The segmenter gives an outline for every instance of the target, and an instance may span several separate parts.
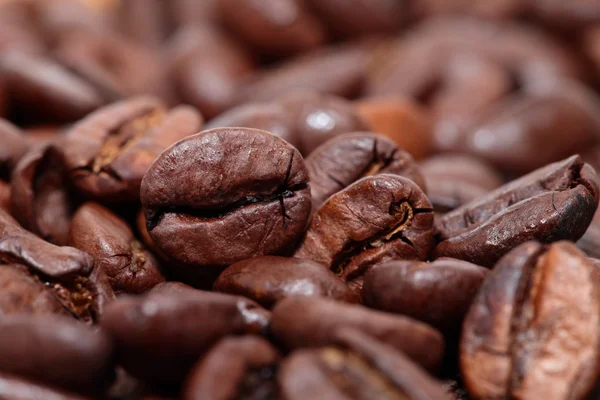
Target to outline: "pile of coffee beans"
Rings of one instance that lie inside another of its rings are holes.
[[[313,400],[503,400],[595,400],[600,398],[600,211],[600,3],[579,0],[0,0],[0,399],[15,400]]]

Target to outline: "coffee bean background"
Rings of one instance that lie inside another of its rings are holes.
[[[600,2],[591,0],[0,0],[0,399],[215,400],[394,400],[594,400],[600,398],[600,211]]]

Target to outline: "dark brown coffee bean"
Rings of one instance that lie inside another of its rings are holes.
[[[391,33],[398,30],[405,22],[408,16],[408,8],[404,2],[393,0],[349,0],[341,2],[334,0],[308,0],[308,3],[315,11],[338,34],[346,37],[351,36],[358,36],[377,33]]]
[[[10,178],[11,172],[18,162],[28,150],[29,146],[26,138],[18,128],[0,117],[0,143],[3,143],[0,147],[0,179],[8,181]]]
[[[426,260],[433,244],[433,212],[431,204],[425,195],[415,183],[397,175],[381,174],[357,181],[328,199],[315,214],[304,239],[294,255],[299,258],[309,259],[325,265],[343,279],[359,295],[364,275],[373,265],[397,259]]]
[[[206,131],[182,140],[161,154],[149,169],[142,183],[141,198],[150,235],[157,245],[167,256],[188,267],[191,274],[205,270],[217,271],[235,262],[261,255],[275,255],[290,252],[305,230],[310,212],[310,190],[307,184],[308,176],[302,157],[297,150],[276,136],[264,131],[244,128],[220,128]]]
[[[2,208],[6,210],[6,211],[10,211],[11,197],[11,189],[10,184],[7,183],[1,180],[0,181],[0,208]]]
[[[364,177],[380,174],[394,174],[410,179],[425,191],[425,185],[421,174],[413,158],[408,153],[397,147],[395,143],[384,136],[366,132],[339,135],[322,144],[307,157],[306,163],[310,179],[313,208],[315,212],[327,198],[345,188],[354,182]]]
[[[242,295],[251,299],[269,309],[282,299],[293,295],[330,297],[342,301],[355,302],[359,300],[340,279],[323,265],[307,260],[293,258],[270,256],[263,256],[237,262],[226,269],[219,275],[213,286],[214,290],[227,293]]]
[[[259,71],[249,77],[245,83],[241,86],[237,95],[237,103],[241,104],[251,101],[271,101],[295,91],[313,91],[345,97],[351,97],[355,95],[361,90],[370,60],[370,46],[362,43],[354,44],[319,49],[289,60],[269,69]]]
[[[74,74],[55,61],[45,57],[14,51],[4,53],[0,59],[0,75],[6,84],[6,88],[10,97],[11,105],[18,108],[21,113],[27,113],[29,118],[33,116],[54,121],[72,121],[82,117],[105,103],[105,99],[101,95],[90,83]]]
[[[43,315],[52,314],[63,315],[67,316],[71,315],[63,306],[59,300],[36,275],[32,274],[26,266],[17,264],[0,265],[0,321],[6,316],[16,314],[39,314]]]
[[[368,399],[379,399],[444,400],[448,399],[441,384],[435,380],[403,354],[365,334],[351,329],[342,329],[336,335],[336,346],[329,346],[318,349],[300,350],[293,353],[282,362],[279,378],[283,398],[291,400],[314,398],[367,400]]]
[[[439,154],[426,159],[419,164],[421,172],[427,185],[427,195],[437,212],[447,212],[486,194],[502,185],[502,176],[490,165],[481,159],[463,154]]]
[[[238,35],[240,39],[262,52],[269,54],[290,54],[304,52],[316,47],[326,40],[325,29],[317,18],[307,11],[302,0],[270,0],[266,1],[244,0],[223,0],[218,2],[219,10],[225,24]]]
[[[278,399],[278,387],[275,377],[276,370],[281,356],[278,351],[262,338],[253,336],[244,336],[237,338],[225,338],[214,346],[211,350],[193,369],[188,376],[183,395],[183,400],[211,400],[244,399]]]
[[[107,209],[96,203],[84,203],[74,215],[70,231],[70,244],[92,256],[96,265],[104,269],[115,292],[140,293],[150,289],[157,284],[165,280],[161,273],[159,263],[154,257],[141,243],[137,241],[128,225],[120,218]]]
[[[446,214],[436,221],[436,229],[439,242],[434,251],[434,258],[446,256],[465,260],[484,266],[490,267],[503,255],[520,244],[533,239],[545,242],[551,242],[565,239],[575,241],[582,236],[591,222],[598,203],[598,179],[592,167],[582,162],[580,156],[573,156],[567,159],[547,166],[511,182]]]
[[[367,123],[372,131],[386,136],[417,159],[421,159],[431,153],[433,149],[430,118],[425,109],[419,105],[405,98],[397,96],[386,96],[384,97],[364,98],[357,101],[355,105],[358,113]]]
[[[66,309],[76,318],[89,322],[99,317],[102,313],[105,305],[115,297],[103,269],[93,265],[93,259],[87,254],[71,247],[59,247],[46,242],[22,228],[18,224],[6,211],[0,208],[0,264],[21,264],[27,267],[32,274],[45,283],[62,305]]]
[[[67,318],[29,315],[25,316],[13,316],[0,319],[0,371],[13,374],[79,393],[101,393],[113,377],[113,347],[109,336],[101,330],[84,325]]]
[[[167,111],[161,102],[156,99],[147,97],[140,97],[113,104],[99,110],[74,125],[66,135],[64,141],[65,160],[71,181],[78,190],[88,197],[104,202],[127,201],[134,201],[139,198],[139,192],[142,179],[149,166],[160,153],[174,142],[198,132],[202,126],[202,117],[192,108],[183,106]]]
[[[50,400],[86,400],[86,398],[43,385],[17,376],[3,373],[0,373],[0,398],[15,400],[37,400],[41,399]]]
[[[275,306],[271,322],[271,329],[276,338],[289,348],[312,347],[331,344],[334,340],[335,332],[344,326],[358,329],[405,353],[428,370],[435,370],[439,367],[444,351],[444,341],[442,335],[436,330],[428,325],[407,317],[380,312],[358,305],[353,305],[322,298],[296,296],[284,299]]]
[[[150,383],[173,383],[181,381],[192,364],[218,340],[228,335],[265,332],[271,314],[251,300],[238,296],[200,291],[185,287],[160,284],[143,297],[121,297],[115,302],[109,305],[101,321],[101,326],[111,334],[116,344],[120,363],[131,374]]]
[[[583,399],[595,383],[600,367],[600,298],[598,288],[599,270],[572,243],[560,242],[548,246],[529,241],[515,249],[500,260],[484,283],[465,320],[461,344],[461,369],[468,392],[475,398],[572,399]]]
[[[293,116],[283,105],[277,102],[256,102],[254,103],[248,103],[232,108],[213,119],[206,125],[206,130],[210,129],[228,127],[241,127],[259,129],[269,132],[285,140],[295,147],[299,147],[299,139],[295,129]]]
[[[76,202],[69,190],[68,180],[64,167],[63,156],[58,148],[50,144],[45,144],[34,148],[23,157],[13,171],[11,183],[11,209],[14,215],[25,228],[51,243],[63,246],[68,245],[68,236],[72,215],[76,206]]]
[[[376,266],[367,273],[364,278],[363,297],[365,304],[381,310],[406,315],[430,324],[445,334],[457,333],[473,299],[487,275],[489,270],[471,263],[449,258],[441,258],[429,263],[414,261],[395,261]]]

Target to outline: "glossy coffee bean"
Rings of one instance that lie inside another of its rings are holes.
[[[206,131],[184,139],[163,152],[151,166],[142,183],[141,198],[150,235],[156,244],[168,257],[188,267],[191,274],[205,270],[217,271],[235,262],[255,256],[283,254],[290,251],[303,233],[310,214],[310,190],[308,186],[308,175],[302,157],[297,150],[281,139],[265,131],[243,128],[221,128]]]
[[[11,172],[21,158],[27,151],[29,147],[26,138],[18,128],[6,120],[0,118],[0,141],[2,145],[0,149],[0,179],[3,179],[7,181],[10,179]]]
[[[13,172],[11,182],[11,209],[13,214],[25,228],[51,243],[63,246],[68,245],[68,234],[72,216],[77,202],[70,190],[67,174],[64,165],[64,159],[59,147],[51,144],[46,144],[35,147],[24,156],[16,166]]]
[[[425,186],[423,178],[413,158],[408,153],[397,147],[395,143],[384,136],[367,132],[359,132],[339,135],[322,144],[307,157],[306,163],[309,174],[313,204],[313,210],[317,210],[330,196],[342,190],[354,182],[364,177],[380,174],[392,174],[402,176],[411,180],[425,191]]]
[[[257,2],[253,0],[224,0],[217,3],[225,25],[235,32],[240,39],[262,52],[269,54],[290,54],[304,52],[316,47],[324,42],[326,38],[325,28],[317,18],[307,10],[302,0],[272,0]]]
[[[469,393],[476,398],[513,398],[583,399],[595,383],[600,367],[600,298],[598,294],[598,269],[572,243],[562,242],[545,245],[534,242],[528,242],[511,251],[497,263],[491,275],[486,279],[465,320],[460,351],[461,370]]]
[[[268,308],[272,307],[279,301],[287,297],[296,295],[329,297],[341,301],[354,302],[358,300],[357,296],[346,286],[342,280],[322,265],[308,260],[293,258],[270,256],[261,256],[238,262],[225,269],[219,276],[213,286],[213,290],[247,297]]]
[[[151,383],[176,383],[181,381],[189,369],[197,359],[208,351],[215,342],[228,335],[265,332],[270,317],[269,313],[253,301],[238,296],[200,291],[181,285],[164,283],[157,286],[147,294],[141,297],[121,297],[115,302],[109,305],[101,321],[101,326],[109,332],[116,344],[120,363],[127,371],[136,377]]]
[[[433,244],[433,212],[431,204],[423,192],[414,182],[396,175],[381,174],[375,176],[363,178],[329,198],[314,215],[305,237],[295,253],[296,257],[315,261],[326,266],[343,279],[358,295],[361,291],[364,274],[373,266],[380,263],[397,259],[426,260]]]
[[[235,398],[254,398],[265,399],[278,398],[278,387],[275,375],[281,356],[277,350],[266,340],[256,336],[227,337],[214,346],[211,350],[192,370],[186,380],[183,399],[196,400],[225,400]]]
[[[386,136],[418,160],[430,154],[433,150],[433,142],[430,119],[426,110],[415,102],[411,101],[408,98],[389,96],[358,99],[355,104],[358,113],[368,124],[372,131]]]
[[[428,158],[422,161],[419,166],[427,186],[427,195],[437,212],[447,212],[486,194],[502,185],[503,181],[502,177],[495,168],[481,159],[463,154],[440,154]]]
[[[279,378],[283,398],[296,400],[319,397],[331,399],[351,399],[364,400],[376,398],[381,399],[449,400],[441,384],[403,354],[390,346],[386,345],[363,333],[350,329],[342,329],[336,334],[335,345],[314,349],[299,350],[294,352],[282,362]]]
[[[69,318],[27,315],[6,317],[0,320],[0,370],[4,372],[14,374],[75,392],[92,394],[102,392],[113,377],[113,348],[109,336],[103,331],[79,323]]]
[[[453,257],[490,267],[503,255],[520,244],[533,239],[545,242],[551,242],[564,239],[576,241],[582,236],[591,222],[598,203],[598,179],[593,169],[588,164],[584,164],[579,156],[574,156],[565,160],[551,164],[511,182],[446,214],[436,221],[436,229],[439,242],[434,251],[434,257]]]
[[[198,132],[202,126],[202,118],[194,109],[184,106],[178,107],[168,111],[159,100],[148,97],[140,97],[112,104],[93,113],[73,126],[64,138],[65,163],[71,180],[78,191],[90,198],[105,202],[134,201],[138,199],[142,179],[150,165],[159,154],[173,143],[183,138]]]
[[[86,398],[73,394],[32,381],[19,376],[4,373],[0,373],[0,397],[8,399],[29,400],[38,400],[42,398],[50,400],[85,400]]]
[[[450,334],[458,332],[471,303],[489,272],[487,269],[467,262],[448,258],[440,258],[430,263],[415,261],[394,261],[374,267],[364,276],[363,301],[367,305],[380,310],[409,316],[430,324],[446,334]]]
[[[139,242],[135,238],[127,223],[106,208],[96,203],[85,203],[78,209],[73,218],[70,230],[70,244],[75,247],[91,255],[94,259],[95,265],[104,269],[115,292],[136,293],[141,293],[166,280],[161,273],[159,263],[151,253]]]
[[[46,242],[19,226],[17,222],[5,211],[0,208],[0,264],[21,264],[27,267],[30,273],[45,284],[66,310],[79,319],[88,322],[98,318],[102,313],[106,304],[114,298],[114,294],[108,282],[105,272],[102,268],[94,267],[93,260],[88,254],[71,247],[59,247]]]
[[[271,329],[276,338],[288,348],[313,347],[331,344],[334,340],[336,331],[343,327],[348,327],[360,330],[405,353],[413,360],[429,370],[435,370],[439,367],[444,351],[444,341],[442,335],[432,327],[408,317],[400,316],[369,309],[363,306],[347,304],[328,299],[304,297],[299,296],[285,299],[278,303],[273,310]]]

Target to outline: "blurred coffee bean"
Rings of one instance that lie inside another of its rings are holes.
[[[501,398],[508,397],[560,399],[583,399],[595,383],[599,371],[600,335],[600,298],[598,294],[598,270],[572,243],[560,242],[549,245],[529,242],[513,250],[500,260],[484,283],[466,318],[461,343],[461,370],[469,393],[476,398]],[[552,364],[559,368],[547,369]]]
[[[0,180],[0,208],[2,208],[6,210],[6,211],[10,211],[11,197],[11,189],[10,184],[9,184],[4,181]]]
[[[341,280],[324,266],[315,262],[293,258],[270,256],[263,256],[241,261],[231,265],[220,274],[213,286],[213,290],[247,297],[270,309],[279,301],[287,297],[297,295],[330,297],[339,301],[355,302],[359,300]]]
[[[116,293],[141,293],[150,289],[157,284],[165,280],[161,273],[159,263],[155,258],[141,243],[137,241],[128,225],[120,218],[107,209],[96,203],[85,203],[77,211],[73,217],[70,232],[70,244],[79,249],[89,254],[94,258],[95,264],[105,270],[111,284]]]
[[[8,399],[21,400],[37,400],[41,399],[50,400],[85,400],[86,398],[73,394],[72,394],[28,380],[18,376],[4,373],[0,373],[0,397]]]
[[[592,167],[582,162],[580,156],[574,156],[565,160],[551,164],[513,181],[446,214],[436,221],[436,232],[438,243],[434,251],[433,257],[452,257],[491,267],[503,255],[520,244],[530,240],[537,240],[548,243],[559,240],[578,240],[585,232],[591,222],[598,204],[598,178]]]
[[[8,181],[10,178],[12,170],[14,169],[18,162],[26,153],[29,147],[26,137],[23,134],[21,130],[4,119],[0,118],[0,143],[3,143],[0,147],[0,179]]]
[[[373,266],[383,262],[399,259],[427,260],[433,244],[433,212],[431,204],[424,193],[414,182],[399,176],[387,174],[381,174],[359,180],[329,198],[314,215],[304,239],[295,253],[296,257],[315,261],[326,266],[343,279],[360,296],[364,274]]]
[[[430,263],[415,261],[394,261],[376,266],[366,274],[364,280],[363,295],[364,303],[371,307],[385,311],[406,315],[430,324],[446,335],[451,335],[459,332],[463,319],[480,287],[489,271],[482,267],[467,262],[449,258],[440,258]]]
[[[442,335],[430,326],[407,317],[371,310],[363,306],[347,304],[327,299],[297,296],[285,299],[278,303],[273,310],[271,329],[276,338],[288,348],[313,347],[322,346],[334,343],[336,332],[343,328],[354,328],[362,331],[399,350],[404,352],[412,359],[430,371],[438,368],[444,352],[444,341]]]

